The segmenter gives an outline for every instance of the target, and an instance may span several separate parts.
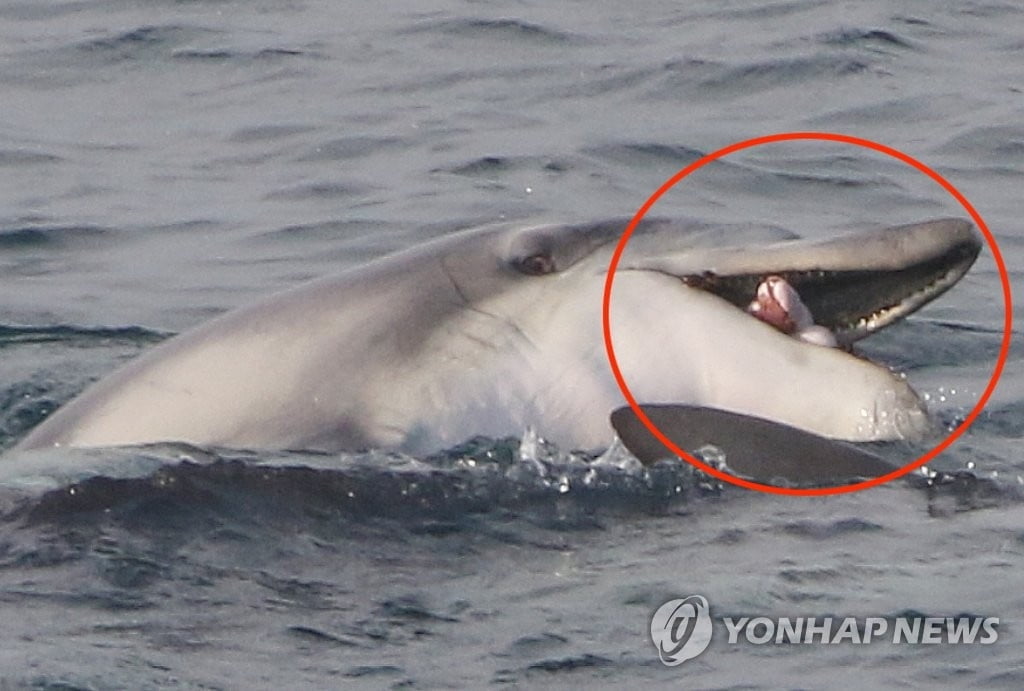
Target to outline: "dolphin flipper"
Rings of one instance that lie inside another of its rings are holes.
[[[724,453],[728,470],[738,476],[767,484],[832,485],[881,476],[897,468],[879,457],[851,445],[768,420],[713,408],[675,404],[663,405],[641,405],[650,420],[682,450],[691,451],[712,444]],[[624,445],[644,464],[676,456],[643,425],[629,406],[614,410],[611,416],[611,423]]]

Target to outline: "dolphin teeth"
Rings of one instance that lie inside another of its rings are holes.
[[[782,295],[788,285],[797,299],[813,316],[812,323],[829,331],[842,348],[847,349],[855,342],[897,322],[937,297],[954,285],[970,268],[982,246],[979,239],[972,236],[947,248],[941,252],[903,267],[855,268],[790,268],[779,266],[769,272],[725,273],[709,270],[678,276],[684,285],[713,294],[790,334],[801,330],[793,324],[794,308],[784,308],[774,315],[772,301],[757,296],[759,290]],[[777,279],[783,283],[769,284],[769,279]]]

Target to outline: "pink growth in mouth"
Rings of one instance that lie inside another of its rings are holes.
[[[796,290],[782,277],[774,275],[764,279],[758,286],[754,300],[747,307],[748,313],[771,325],[780,331],[807,342],[828,347],[837,347],[837,342],[834,335],[824,327],[815,325],[810,311],[802,301]]]

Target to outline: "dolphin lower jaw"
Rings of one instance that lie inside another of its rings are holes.
[[[904,378],[885,367],[837,349],[805,343],[786,336],[759,322],[753,326],[771,333],[751,338],[762,357],[750,360],[745,367],[738,365],[730,374],[715,375],[705,403],[709,406],[779,422],[832,438],[858,442],[922,438],[931,426],[923,401]],[[806,352],[796,358],[790,351],[792,347]],[[765,376],[764,369],[773,370]],[[780,338],[785,343],[773,343]]]
[[[856,428],[852,439],[864,441],[881,441],[902,439],[915,440],[922,438],[933,427],[923,403],[910,386],[901,381],[899,385],[881,390],[872,406],[861,410],[861,419]]]
[[[919,438],[930,426],[923,403],[906,381],[885,367],[838,349],[802,342],[761,321],[707,291],[683,286],[658,273],[628,272],[613,290],[611,333],[618,363],[634,398],[643,403],[671,403],[679,400],[772,420],[836,439],[867,441]]]

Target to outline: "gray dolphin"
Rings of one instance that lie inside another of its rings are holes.
[[[608,413],[625,403],[607,364],[601,325],[602,294],[610,256],[627,223],[617,220],[602,223],[521,227],[503,224],[456,233],[228,313],[163,343],[92,386],[31,431],[18,448],[127,445],[164,441],[258,449],[356,450],[375,447],[422,453],[453,446],[476,434],[500,437],[532,427],[564,448],[597,449],[614,439]],[[944,219],[816,241],[800,240],[778,230],[755,227],[724,228],[660,220],[647,221],[637,229],[618,268],[611,298],[611,332],[619,364],[636,399],[646,403],[680,403],[732,411],[837,439],[859,441],[916,436],[927,426],[923,405],[908,383],[886,368],[839,349],[800,342],[743,310],[766,275],[782,276],[797,289],[816,320],[846,345],[902,318],[944,292],[965,274],[981,249],[978,235],[966,220]]]
[[[743,478],[774,485],[807,485],[840,483],[877,477],[894,471],[897,467],[876,455],[847,443],[826,438],[789,426],[755,417],[712,408],[671,404],[641,406],[650,421],[679,448],[693,452],[707,446],[714,446],[724,457],[726,471]],[[611,423],[625,446],[645,465],[676,455],[647,430],[631,408],[624,407],[612,412]]]

